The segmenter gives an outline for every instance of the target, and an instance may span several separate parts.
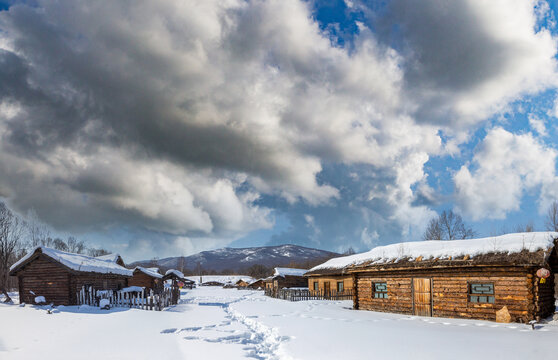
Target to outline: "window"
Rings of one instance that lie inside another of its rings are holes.
[[[385,282],[376,282],[378,283],[373,283],[372,290],[373,288],[373,297],[379,299],[386,299],[388,298],[387,287],[387,283]]]
[[[313,287],[314,291],[318,291],[319,289],[319,285],[317,281],[313,282]]]
[[[344,290],[344,284],[341,280],[340,282],[337,282],[337,292],[343,292]]]
[[[495,302],[494,291],[494,283],[469,283],[469,292],[468,296],[469,298],[469,302],[474,303],[489,303],[493,304]]]

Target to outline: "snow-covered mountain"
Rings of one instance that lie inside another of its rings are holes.
[[[341,256],[337,253],[321,250],[288,244],[286,245],[245,248],[225,248],[214,250],[201,252],[190,256],[182,257],[173,257],[156,260],[156,266],[164,268],[177,268],[181,267],[178,263],[183,261],[185,269],[193,270],[197,268],[198,264],[205,270],[210,270],[221,271],[227,269],[235,271],[240,271],[253,265],[258,264],[270,267],[287,265],[290,263],[305,264],[321,260],[326,260],[332,257]],[[144,260],[128,264],[132,266],[148,266],[155,265],[152,260]]]

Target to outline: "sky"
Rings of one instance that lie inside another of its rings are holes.
[[[542,231],[547,208],[558,196],[557,153],[558,87],[558,1],[503,0],[421,1],[362,1],[241,0],[97,2],[74,0],[0,2],[0,198],[22,216],[32,211],[57,234],[70,234],[133,260],[189,254],[225,246],[242,247],[290,243],[341,252],[351,247],[357,251],[395,242],[421,240],[428,221],[444,210],[454,210],[481,236],[491,236],[530,222]]]

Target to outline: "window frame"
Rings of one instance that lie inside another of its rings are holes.
[[[371,286],[372,284],[372,298],[375,299],[383,299],[381,300],[389,299],[388,290],[388,286],[387,281],[372,281]],[[376,288],[376,284],[383,285],[385,285],[385,291],[377,291]],[[380,294],[380,296],[376,296],[376,294]]]
[[[319,283],[318,281],[314,281],[313,284],[313,291],[319,291]]]
[[[476,305],[480,304],[481,305],[495,305],[495,289],[494,282],[488,281],[467,281],[467,303]],[[479,285],[481,286],[490,285],[492,289],[492,293],[472,293],[472,285]],[[478,299],[475,301],[471,301],[472,297],[476,297]],[[480,302],[481,298],[486,298],[486,301],[481,301]],[[492,301],[489,300],[492,299]]]
[[[337,290],[338,294],[340,292],[344,292],[344,281],[337,281]]]

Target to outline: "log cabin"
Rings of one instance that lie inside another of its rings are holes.
[[[234,284],[238,287],[244,288],[248,287],[249,283],[248,281],[247,283],[247,281],[243,279],[240,279]]]
[[[268,293],[270,290],[273,294],[277,292],[277,290],[284,288],[302,287],[306,288],[308,284],[307,280],[303,275],[309,270],[305,269],[287,268],[279,267],[275,267],[273,275],[263,280],[265,284],[265,289]]]
[[[132,278],[128,280],[129,286],[134,286],[143,287],[147,290],[153,290],[154,293],[157,294],[163,291],[164,287],[163,280],[163,275],[159,273],[159,268],[147,268],[138,266],[133,270],[133,274]]]
[[[550,232],[509,234],[495,237],[463,240],[410,242],[377,247],[368,252],[335,259],[324,268],[342,268],[353,277],[354,300],[353,305],[355,309],[379,311],[424,316],[496,320],[498,314],[506,313],[509,320],[523,323],[544,318],[555,312],[554,275],[558,269],[558,256],[556,248],[558,233]]]
[[[250,283],[249,283],[247,287],[251,289],[264,289],[265,287],[264,279],[258,279],[254,281]]]
[[[317,270],[311,269],[305,273],[305,276],[308,280],[308,288],[311,294],[323,294],[327,296],[352,292],[353,288],[353,276],[347,273],[344,268],[337,268],[331,269],[327,268],[315,269]]]
[[[18,277],[20,303],[34,303],[35,296],[43,296],[47,302],[56,305],[77,305],[77,292],[84,286],[91,286],[100,290],[119,290],[127,286],[132,275],[132,271],[123,267],[111,259],[101,259],[80,254],[76,254],[39,246],[10,267],[10,275]]]

